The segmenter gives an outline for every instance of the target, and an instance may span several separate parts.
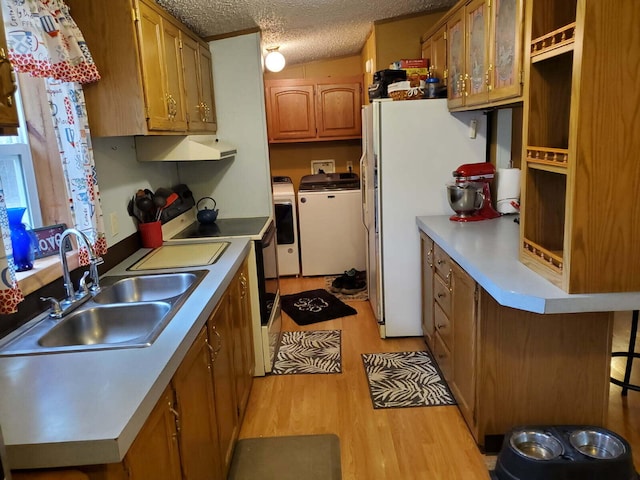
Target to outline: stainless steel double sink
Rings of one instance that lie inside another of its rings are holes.
[[[150,346],[168,324],[180,307],[207,274],[206,270],[188,272],[124,276],[108,276],[101,279],[102,290],[77,309],[60,319],[49,318],[47,311],[13,333],[0,346],[0,356],[26,355],[141,347]]]

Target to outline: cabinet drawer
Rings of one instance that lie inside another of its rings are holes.
[[[435,330],[438,334],[440,338],[445,344],[449,350],[452,350],[453,344],[453,332],[452,325],[449,319],[443,310],[439,306],[438,304],[434,304],[434,320]]]
[[[434,345],[433,352],[437,363],[442,373],[447,381],[451,381],[453,373],[453,357],[438,333],[434,333],[434,339],[433,343]]]
[[[437,244],[434,244],[434,262],[433,262],[436,272],[444,282],[448,284],[450,280],[450,273],[452,260],[450,258]]]
[[[435,275],[433,285],[434,297],[436,301],[440,306],[446,315],[449,316],[451,315],[451,292],[448,286],[437,276]]]

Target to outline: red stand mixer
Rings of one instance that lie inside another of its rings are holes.
[[[496,218],[502,215],[492,207],[489,183],[495,176],[495,167],[490,163],[473,163],[460,165],[453,173],[454,182],[447,185],[449,205],[457,213],[449,218],[453,221],[464,222],[486,220]]]

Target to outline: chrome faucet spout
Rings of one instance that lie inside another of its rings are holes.
[[[86,234],[74,228],[68,228],[61,234],[59,251],[62,268],[63,280],[66,293],[66,301],[72,303],[76,300],[76,293],[70,275],[67,258],[65,250],[65,245],[71,235],[76,236],[79,245],[81,241],[89,252],[90,264],[89,274],[92,280],[92,284],[91,291],[96,292],[100,290],[99,283],[97,266],[103,262],[102,258],[96,255],[95,250]],[[86,292],[80,292],[78,293],[86,294]]]

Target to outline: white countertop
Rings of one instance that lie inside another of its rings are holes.
[[[121,461],[185,355],[249,251],[249,238],[229,239],[230,244],[214,265],[176,269],[172,271],[208,270],[207,274],[150,347],[44,355],[7,357],[0,358],[0,423],[7,449],[9,466],[14,469],[112,463]],[[129,275],[158,273],[162,271],[127,272],[126,268],[150,251],[143,248],[104,275]]]
[[[448,216],[423,216],[416,219],[419,229],[430,237],[501,305],[538,313],[569,313],[607,311],[624,311],[640,309],[640,292],[593,294],[568,294],[522,264],[519,260],[519,225],[513,222],[514,216],[505,216],[497,219],[467,223],[450,221]]]

